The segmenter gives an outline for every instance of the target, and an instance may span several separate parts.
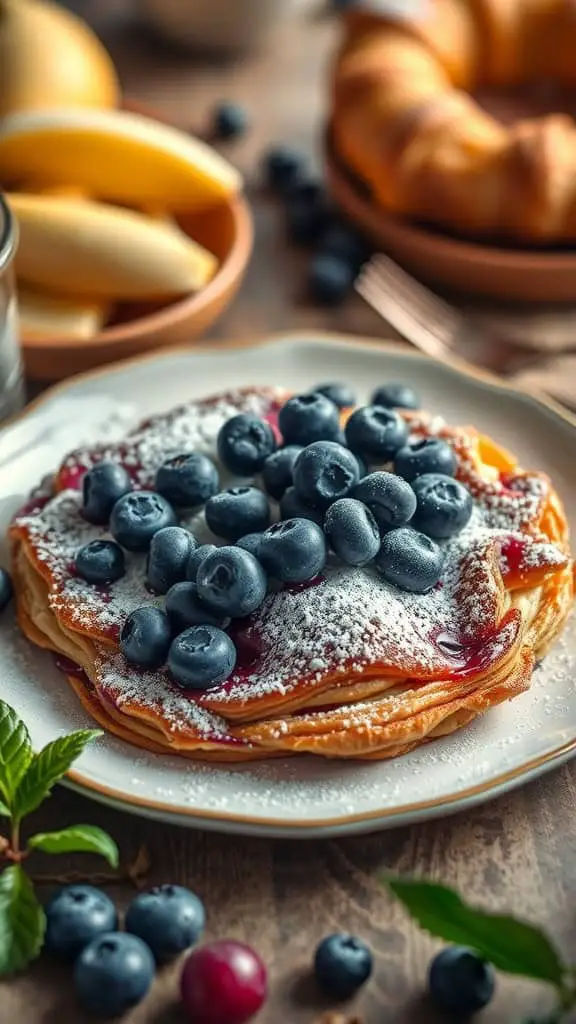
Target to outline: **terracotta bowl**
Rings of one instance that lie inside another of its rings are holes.
[[[243,196],[239,196],[217,207],[177,218],[180,226],[186,233],[213,252],[220,259],[219,269],[210,283],[199,292],[162,306],[126,304],[120,307],[111,324],[93,337],[83,341],[54,338],[22,341],[22,349],[27,376],[32,380],[53,381],[112,362],[142,354],[166,345],[177,345],[191,341],[204,333],[228,306],[239,288],[250,259],[253,243],[253,224],[249,204]],[[125,107],[141,113],[148,113],[136,104],[126,102]]]
[[[576,298],[576,249],[532,249],[508,248],[470,242],[415,226],[396,218],[374,203],[336,159],[327,143],[326,152],[326,173],[329,187],[337,204],[379,247],[420,280],[443,289],[510,302],[573,302]]]

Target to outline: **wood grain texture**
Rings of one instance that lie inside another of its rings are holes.
[[[434,946],[389,898],[379,882],[385,872],[427,875],[459,887],[467,896],[488,907],[513,909],[549,928],[567,955],[576,958],[576,765],[563,768],[509,796],[465,814],[373,836],[339,841],[274,842],[213,835],[156,824],[105,808],[68,791],[59,790],[38,814],[34,826],[53,829],[75,822],[99,823],[117,837],[126,861],[145,843],[151,855],[150,882],[173,882],[192,886],[206,902],[210,937],[234,937],[254,943],[268,964],[271,981],[270,999],[257,1024],[318,1024],[326,1011],[340,1009],[320,1000],[308,973],[314,945],[325,933],[339,929],[353,930],[371,942],[376,955],[375,977],[337,1024],[356,1018],[363,1024],[440,1024],[441,1019],[422,998],[427,963]],[[367,335],[385,333],[379,318],[354,297],[339,311],[323,312],[306,303],[304,290],[305,258],[286,247],[278,205],[261,193],[255,170],[262,147],[283,138],[308,150],[318,166],[324,68],[334,41],[334,25],[317,15],[285,32],[266,52],[226,68],[172,54],[128,26],[119,25],[116,0],[93,0],[75,5],[96,17],[117,61],[127,93],[155,106],[182,124],[203,125],[214,101],[228,96],[247,104],[254,125],[250,137],[226,150],[250,178],[257,228],[256,252],[245,288],[212,335],[249,337],[280,329],[317,327]],[[85,1024],[71,994],[69,971],[43,961],[20,979],[1,985],[0,1024]],[[506,1024],[547,1005],[548,994],[542,987],[501,979],[495,1004],[481,1016],[482,1024]],[[131,1024],[177,1024],[183,1020],[177,1006],[177,967],[161,973],[147,1001],[124,1019]],[[100,869],[99,863],[89,858],[62,858],[56,870]],[[109,888],[124,908],[134,890],[124,884]],[[55,859],[37,858],[37,871],[55,871]],[[484,362],[499,363],[502,350],[484,353]]]

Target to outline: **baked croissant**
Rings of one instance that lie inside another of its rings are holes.
[[[514,87],[551,78],[563,88],[576,85],[576,4],[571,0],[428,0],[421,17],[398,20],[358,10],[345,14],[345,38],[336,59],[332,79],[332,141],[337,156],[369,187],[376,202],[390,211],[470,236],[503,237],[524,243],[554,244],[576,239],[576,124],[570,116],[558,112],[505,125],[481,108],[472,93],[483,87]]]

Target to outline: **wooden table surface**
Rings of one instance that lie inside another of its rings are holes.
[[[378,881],[384,871],[426,875],[456,885],[468,896],[489,907],[514,909],[548,927],[568,956],[576,951],[576,763],[481,808],[449,818],[363,838],[310,842],[268,841],[215,835],[160,825],[113,811],[61,788],[44,807],[33,824],[52,829],[76,822],[99,823],[119,841],[125,861],[134,857],[141,843],[146,844],[151,860],[150,883],[171,882],[192,886],[206,902],[209,937],[233,937],[254,943],[266,961],[271,977],[271,995],[258,1024],[313,1024],[328,1008],[316,995],[307,975],[314,944],[327,932],[346,928],[370,941],[376,954],[376,975],[348,1012],[364,1024],[433,1024],[440,1019],[421,996],[431,944],[390,900]],[[127,93],[158,108],[183,124],[202,125],[214,100],[231,97],[246,104],[253,122],[250,137],[226,150],[253,183],[259,152],[270,141],[288,139],[317,155],[323,105],[322,76],[334,38],[334,26],[320,15],[285,31],[262,54],[228,67],[177,56],[118,20],[119,1],[92,0],[78,6],[94,16],[118,63]],[[294,328],[320,328],[382,336],[382,322],[356,298],[332,313],[316,309],[304,300],[304,260],[286,247],[278,207],[252,187],[258,235],[255,256],[241,295],[213,333],[214,337],[259,335]],[[0,1024],[83,1022],[70,990],[69,973],[42,961],[20,979],[1,985]],[[547,1005],[547,993],[540,987],[502,979],[496,1000],[480,1019],[488,1024],[506,1024]],[[148,1000],[124,1019],[131,1022],[175,1024],[179,1021],[175,967],[160,975]],[[57,870],[99,870],[96,861],[72,858],[59,862]],[[133,891],[127,883],[109,887],[123,907]],[[54,864],[38,861],[38,870],[54,870]]]

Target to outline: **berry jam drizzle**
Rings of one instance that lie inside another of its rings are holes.
[[[478,674],[487,669],[494,663],[494,651],[493,642],[496,637],[484,637],[476,641],[468,643],[463,642],[455,635],[441,630],[433,637],[432,642],[436,648],[454,667],[445,674],[444,678],[451,680],[461,679]]]

